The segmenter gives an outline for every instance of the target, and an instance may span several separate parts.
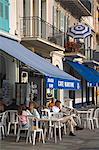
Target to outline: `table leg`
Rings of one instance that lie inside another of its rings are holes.
[[[54,133],[55,143],[57,143],[57,139],[56,132],[56,121],[54,124]]]
[[[60,142],[62,140],[61,135],[61,126],[60,122],[58,122],[59,130],[59,136]]]

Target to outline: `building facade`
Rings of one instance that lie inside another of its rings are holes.
[[[64,55],[72,60],[77,59],[77,61],[83,61],[91,58],[90,50],[94,50],[94,41],[93,34],[94,36],[93,22],[93,18],[88,16],[91,16],[91,12],[92,4],[90,0],[86,1],[82,0],[74,0],[76,1],[68,0],[64,1],[60,0],[7,0],[0,0],[1,15],[0,18],[0,35],[18,41],[27,48],[34,53],[35,53],[44,58],[51,63],[59,68],[59,69],[64,70],[74,76],[81,80],[83,79],[79,74],[71,69],[71,67],[66,64],[64,69],[63,62]],[[6,79],[10,79],[12,83],[23,81],[23,76],[24,72],[28,74],[28,80],[33,81],[36,85],[35,81],[39,80],[37,84],[40,90],[43,88],[40,83],[42,82],[41,78],[37,79],[37,77],[31,70],[27,68],[27,66],[21,63],[16,59],[9,56],[5,54],[1,54],[2,60],[6,58],[6,64],[5,61],[2,63],[6,65]],[[87,88],[85,79],[82,84],[83,88],[83,93],[82,90],[76,91],[72,91],[60,89],[56,90],[57,89],[44,89],[45,99],[48,98],[47,95],[51,95],[60,100],[64,103],[64,101],[67,97],[72,99],[74,104],[79,104],[86,103],[87,99],[91,99],[87,102],[92,101],[92,89]],[[81,40],[82,48],[79,52],[77,51],[68,53],[65,46],[68,41],[73,42],[74,40],[73,38],[67,35],[68,28],[80,22],[84,23],[92,28],[93,32],[91,37],[85,40]],[[39,92],[41,94],[42,90]],[[38,98],[40,99],[42,96],[41,96]],[[13,95],[15,96],[15,92]],[[13,78],[12,76],[13,73]]]

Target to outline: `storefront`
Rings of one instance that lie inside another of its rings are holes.
[[[32,52],[26,48],[16,41],[4,37],[0,37],[0,46],[1,52],[6,53],[12,58],[13,58],[12,63],[15,63],[15,71],[11,72],[15,74],[15,77],[17,73],[19,77],[20,75],[21,77],[21,81],[17,76],[16,79],[12,81],[15,82],[13,83],[17,82],[19,83],[16,83],[16,88],[18,92],[15,93],[15,99],[17,96],[20,102],[20,98],[22,98],[22,104],[24,100],[26,102],[33,98],[34,95],[31,94],[40,95],[39,97],[41,104],[44,103],[45,98],[44,95],[46,95],[46,89],[55,89],[74,90],[79,90],[80,88],[80,81],[56,67],[43,58]],[[23,63],[24,64],[23,66],[27,68],[21,70],[21,73],[20,70],[20,65],[21,67]],[[24,94],[23,94],[24,92],[26,96],[24,99]],[[25,86],[28,88],[23,88],[21,87],[25,87]],[[40,93],[38,92],[40,89]],[[32,73],[32,75],[29,74]],[[36,89],[38,88],[39,90]],[[19,70],[19,74],[18,72]],[[29,88],[27,87],[31,87]]]
[[[75,92],[74,95],[74,105],[78,107],[91,104],[94,104],[95,102],[94,87],[99,87],[99,72],[98,72],[94,69],[87,67],[82,64],[77,62],[68,61],[64,62],[67,63],[72,70],[72,72],[77,72],[75,73],[77,78],[77,75],[81,81],[81,92],[79,91]],[[79,95],[79,97],[77,100],[77,96]]]

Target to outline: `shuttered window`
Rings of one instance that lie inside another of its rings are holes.
[[[3,17],[3,3],[0,2],[0,17]]]
[[[8,32],[9,32],[9,0],[0,0],[0,29],[5,31]]]

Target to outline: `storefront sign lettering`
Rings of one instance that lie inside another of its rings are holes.
[[[64,81],[58,81],[58,86],[64,87]]]
[[[53,78],[49,78],[48,77],[47,82],[52,83],[54,83],[54,79]]]
[[[49,84],[49,88],[53,88],[55,86],[53,84]]]
[[[65,87],[74,87],[74,83],[72,82],[65,82]]]

